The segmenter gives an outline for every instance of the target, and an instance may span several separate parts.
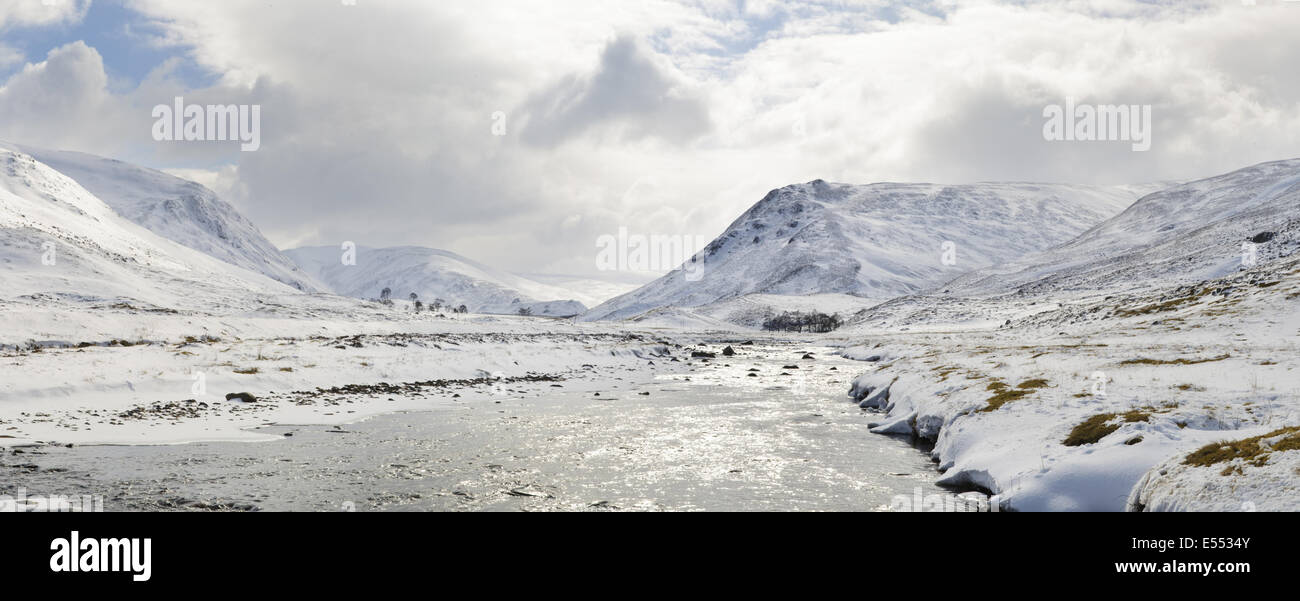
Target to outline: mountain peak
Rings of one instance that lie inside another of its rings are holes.
[[[1031,183],[985,183],[961,185],[882,183],[863,185],[837,184],[819,180],[773,189],[735,221],[695,259],[703,262],[703,279],[688,282],[679,269],[635,291],[604,303],[584,315],[582,319],[621,319],[663,306],[697,306],[752,294],[800,295],[837,293],[883,299],[916,292],[941,283],[974,268],[988,266],[1066,241],[1125,208],[1138,196],[1132,189]],[[955,251],[952,264],[945,263],[942,250],[951,242]]]

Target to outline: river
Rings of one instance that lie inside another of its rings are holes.
[[[631,370],[556,383],[538,382],[469,393],[452,407],[381,415],[343,426],[271,425],[260,430],[280,436],[272,442],[198,442],[180,445],[41,447],[6,452],[0,466],[8,484],[1,494],[101,496],[106,510],[424,511],[801,510],[884,510],[896,495],[941,492],[933,483],[937,475],[928,457],[905,440],[868,433],[868,423],[879,416],[859,409],[844,397],[849,381],[867,365],[834,356],[831,349],[777,344],[746,348],[742,356],[693,361],[689,370]]]

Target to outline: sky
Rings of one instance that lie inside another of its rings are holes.
[[[1261,162],[1300,156],[1300,2],[1223,0],[928,0],[687,0],[435,1],[413,0],[0,0],[0,141],[103,155],[168,171],[208,185],[237,207],[282,249],[308,245],[429,245],[520,273],[593,274],[600,236],[619,232],[713,238],[770,189],[816,179],[849,183],[900,181],[951,183],[1004,180],[1115,184],[1197,179]],[[243,153],[238,142],[154,140],[154,108],[179,98],[186,103],[260,106],[261,146]],[[1150,106],[1150,150],[1136,152],[1127,141],[1050,141],[1043,136],[1045,106],[1077,104]]]

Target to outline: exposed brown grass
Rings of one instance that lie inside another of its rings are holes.
[[[1150,407],[1143,407],[1127,411],[1123,413],[1105,413],[1096,415],[1075,426],[1062,444],[1066,446],[1079,446],[1096,443],[1106,436],[1118,430],[1125,423],[1149,422],[1152,415],[1170,410],[1177,405],[1165,404],[1162,409]],[[1142,440],[1142,436],[1138,436],[1125,442],[1130,445],[1136,444]]]
[[[987,399],[985,408],[981,408],[978,412],[988,412],[996,410],[1006,404],[1023,398],[1033,393],[1035,389],[1046,387],[1049,382],[1044,379],[1039,378],[1023,381],[1013,389],[1003,382],[996,379],[987,385],[986,390],[995,393]]]
[[[1093,416],[1074,427],[1062,444],[1066,446],[1079,446],[1096,443],[1106,436],[1120,429],[1120,424],[1111,422],[1118,416],[1112,412]]]
[[[1173,360],[1165,360],[1145,358],[1138,358],[1125,360],[1120,363],[1122,365],[1132,365],[1136,364],[1147,365],[1189,365],[1220,361],[1230,358],[1231,354],[1225,354],[1212,358],[1194,359],[1180,358]]]
[[[1154,303],[1132,309],[1122,308],[1117,309],[1115,314],[1120,317],[1129,317],[1171,311],[1177,309],[1183,305],[1199,299],[1210,292],[1210,289],[1207,287],[1183,297],[1172,299],[1158,303]]]
[[[1300,450],[1300,425],[1276,430],[1266,434],[1237,441],[1226,441],[1209,444],[1188,455],[1183,462],[1184,465],[1206,467],[1238,459],[1260,468],[1267,464],[1271,453],[1295,450]],[[1260,445],[1263,440],[1282,436],[1282,438],[1268,446]],[[1234,470],[1230,467],[1224,470],[1224,476]]]

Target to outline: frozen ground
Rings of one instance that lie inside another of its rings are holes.
[[[342,423],[380,412],[446,407],[461,386],[484,380],[527,378],[531,373],[562,378],[588,369],[642,367],[660,357],[669,362],[670,339],[602,326],[577,327],[543,318],[390,314],[352,320],[266,315],[200,319],[192,315],[167,315],[136,319],[134,335],[96,333],[93,319],[75,334],[59,331],[55,338],[13,345],[2,354],[4,379],[0,380],[0,445],[43,443],[148,443],[266,438],[247,429],[268,423]],[[256,402],[226,401],[227,393],[252,393]],[[360,394],[319,391],[354,385]],[[110,327],[124,316],[98,315]],[[23,315],[10,315],[12,321],[24,321]]]

